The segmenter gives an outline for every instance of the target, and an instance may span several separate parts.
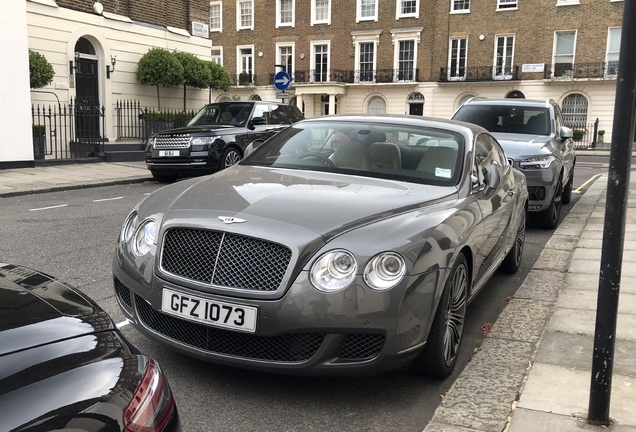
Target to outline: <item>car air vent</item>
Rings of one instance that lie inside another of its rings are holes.
[[[180,135],[158,136],[154,139],[153,146],[156,149],[164,149],[187,148],[190,146],[190,136],[187,134],[178,134]]]

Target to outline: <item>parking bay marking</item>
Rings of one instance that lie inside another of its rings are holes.
[[[38,211],[52,209],[64,207],[66,207],[69,205],[67,204],[60,204],[62,205],[50,206],[46,207],[29,209],[29,211]]]
[[[92,202],[96,203],[99,202],[110,201],[119,200],[124,198],[123,196],[119,196],[119,197],[108,198],[100,199],[93,200]]]
[[[590,183],[594,181],[599,177],[603,175],[604,174],[597,174],[593,176],[585,182],[578,188],[573,192],[575,192],[579,193],[582,189]]]

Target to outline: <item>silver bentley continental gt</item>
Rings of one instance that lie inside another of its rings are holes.
[[[272,137],[234,166],[213,175],[180,181],[155,192],[135,207],[122,227],[113,261],[114,288],[123,313],[141,333],[176,350],[215,363],[273,372],[319,375],[377,374],[408,366],[432,377],[446,377],[453,371],[462,339],[467,306],[497,269],[513,274],[519,267],[524,245],[528,194],[524,175],[509,165],[501,146],[485,129],[469,123],[410,116],[339,115],[302,120]]]

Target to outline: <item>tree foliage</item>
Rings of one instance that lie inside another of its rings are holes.
[[[184,71],[182,81],[182,85],[198,88],[208,88],[211,78],[211,73],[205,62],[194,55],[190,53],[180,52],[175,52],[174,54],[183,67]]]
[[[161,108],[159,90],[160,86],[166,87],[182,85],[184,77],[184,67],[174,54],[166,49],[158,48],[151,48],[148,52],[141,57],[138,63],[135,76],[138,82],[143,85],[151,85],[156,86],[157,90],[158,105],[159,109]]]
[[[219,90],[228,91],[232,87],[233,83],[232,77],[230,73],[221,65],[215,62],[209,61],[207,65],[211,72],[211,82],[209,87],[212,89]]]
[[[29,60],[30,82],[30,88],[37,89],[47,86],[53,81],[54,73],[53,66],[48,61],[45,56],[33,50],[29,49]]]

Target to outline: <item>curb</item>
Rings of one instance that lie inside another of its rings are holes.
[[[112,185],[139,183],[154,180],[152,176],[139,176],[120,179],[106,180],[96,180],[79,183],[72,183],[53,186],[47,185],[48,186],[36,187],[6,192],[0,192],[0,198],[7,197],[19,196],[52,192],[90,188]]]
[[[471,359],[444,397],[424,432],[500,432],[506,430],[512,419],[517,402],[523,390],[542,336],[552,316],[560,292],[565,282],[570,260],[577,243],[597,203],[605,193],[608,175],[604,175],[593,183],[556,230],[512,299],[501,313],[478,351]]]

